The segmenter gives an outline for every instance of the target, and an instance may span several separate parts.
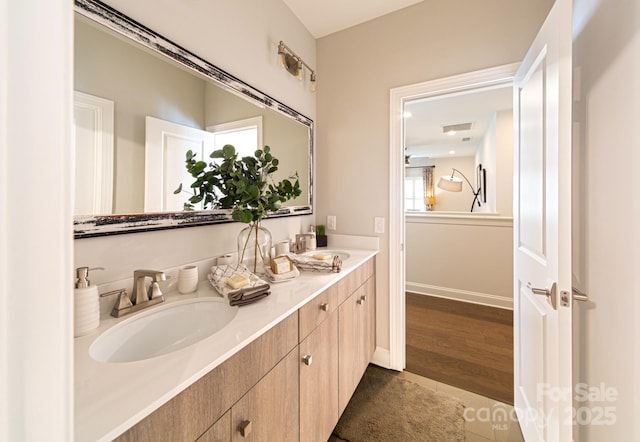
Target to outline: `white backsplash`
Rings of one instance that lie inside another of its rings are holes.
[[[218,256],[231,255],[235,263],[237,260],[237,252],[233,251],[194,261],[185,262],[165,268],[159,268],[151,267],[151,269],[163,271],[169,281],[163,284],[167,288],[162,292],[166,293],[177,292],[178,272],[181,267],[189,265],[195,265],[198,269],[198,278],[201,284],[203,283],[208,284],[207,277],[210,268],[215,265]],[[379,237],[373,237],[346,235],[328,234],[328,248],[362,249],[365,250],[379,250]],[[131,294],[133,287],[133,271],[136,269],[131,269],[130,273],[130,277],[110,282],[106,282],[98,285],[99,293],[102,294],[122,289],[126,290],[128,294]],[[116,294],[110,296],[100,297],[100,318],[110,317],[109,316],[116,301]],[[273,241],[275,242],[284,239],[284,237]]]

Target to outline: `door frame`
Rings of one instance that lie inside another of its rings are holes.
[[[405,163],[404,159],[403,142],[404,137],[403,108],[405,102],[413,99],[439,96],[493,86],[512,84],[519,62],[495,67],[390,89],[390,99],[389,186],[390,191],[389,212],[389,329],[389,362],[387,368],[401,371],[406,367],[405,330],[405,247],[404,176]]]

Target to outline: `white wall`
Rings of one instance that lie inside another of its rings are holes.
[[[73,174],[72,137],[72,25],[71,2],[64,0],[26,0],[18,2],[2,0],[0,4],[0,211],[2,219],[0,223],[0,441],[73,440],[73,367],[72,328],[72,239],[71,235]]]
[[[463,188],[461,192],[451,192],[438,188],[437,184],[441,176],[450,176],[453,167],[465,175],[475,187],[475,162],[473,157],[446,157],[435,159],[431,162],[436,166],[434,170],[434,178],[436,202],[433,208],[434,212],[448,211],[461,212],[470,212],[472,200],[474,199],[473,192],[464,179],[457,172],[454,176],[463,179]],[[474,207],[474,211],[478,210],[477,202]]]
[[[277,44],[282,39],[311,65],[315,66],[315,40],[281,0],[265,0],[258,2],[247,0],[218,0],[207,2],[172,2],[109,0],[108,4],[251,85],[265,93],[276,98],[314,120],[316,94],[310,92],[305,81],[299,81],[284,71],[277,63]],[[94,273],[91,281],[98,284],[130,277],[135,268],[165,268],[236,250],[235,239],[243,224],[229,224],[75,240],[75,265],[102,266],[108,270]],[[265,226],[272,231],[274,240],[284,239],[304,230],[309,223],[313,223],[313,215],[266,221]]]
[[[640,320],[639,288],[640,284],[640,173],[640,136],[637,129],[640,117],[640,4],[636,1],[614,0],[600,1],[574,0],[574,152],[574,238],[574,285],[588,293],[591,302],[574,306],[574,380],[598,388],[601,382],[617,391],[617,400],[611,401],[576,402],[576,408],[586,408],[586,412],[597,413],[611,406],[616,422],[612,425],[608,419],[579,426],[573,439],[583,441],[640,440]]]
[[[494,113],[490,124],[484,136],[480,147],[476,153],[475,160],[475,165],[482,165],[486,175],[486,188],[481,191],[481,199],[486,194],[486,200],[477,211],[480,212],[495,212],[496,202],[496,189],[497,185],[496,178],[497,132],[496,113]]]
[[[318,75],[317,190],[317,220],[324,220],[327,215],[337,215],[338,233],[366,235],[374,235],[374,216],[389,216],[389,96],[391,88],[507,64],[521,60],[552,4],[552,0],[499,0],[488,2],[476,2],[464,0],[426,0],[418,4],[349,29],[318,39]],[[377,313],[378,345],[389,349],[389,278],[388,233],[380,235],[381,250],[377,260],[378,309]],[[367,158],[368,167],[361,167],[361,158]]]
[[[513,284],[512,220],[485,216],[471,217],[467,215],[458,215],[440,214],[436,213],[421,215],[408,215],[406,219],[406,290],[415,293],[437,296],[502,308],[513,308],[512,288]]]
[[[483,140],[483,145],[476,156],[476,164],[481,164],[486,169],[487,179],[487,203],[478,211],[496,213],[501,216],[512,217],[513,187],[513,113],[510,109],[496,112],[495,117]]]
[[[497,112],[496,120],[496,164],[494,174],[495,180],[487,178],[496,188],[495,210],[500,216],[513,217],[513,114],[512,110],[504,110]]]

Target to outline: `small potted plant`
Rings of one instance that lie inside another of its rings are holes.
[[[186,170],[196,179],[190,186],[194,193],[184,205],[185,210],[194,210],[196,204],[203,202],[204,209],[232,209],[232,220],[249,224],[238,236],[238,262],[245,264],[252,272],[261,271],[263,265],[269,265],[271,242],[271,233],[259,224],[270,212],[277,211],[284,202],[299,196],[301,192],[297,173],[276,183],[271,175],[278,170],[279,161],[270,152],[269,146],[256,150],[253,156],[239,157],[233,145],[226,145],[220,150],[214,151],[210,156],[214,161],[208,162],[196,159],[192,150],[186,153]],[[174,193],[182,192],[182,184]]]
[[[317,247],[326,247],[327,245],[326,227],[322,224],[318,224],[317,226],[316,224],[316,241]]]

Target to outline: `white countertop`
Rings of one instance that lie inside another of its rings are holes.
[[[234,319],[223,329],[195,344],[168,354],[140,361],[123,363],[103,363],[93,360],[89,354],[89,347],[99,335],[114,325],[135,315],[116,318],[103,319],[98,329],[90,334],[74,339],[75,361],[75,440],[81,441],[112,440],[150,414],[186,388],[270,329],[333,284],[348,274],[378,252],[370,250],[353,250],[340,248],[352,256],[343,262],[341,273],[301,272],[301,276],[291,281],[271,285],[271,295],[256,303],[240,307]],[[207,281],[200,281],[199,288],[195,294],[183,295],[173,292],[165,295],[166,301],[157,307],[192,298],[213,297],[225,302],[210,285]],[[154,310],[155,306],[141,312]]]

